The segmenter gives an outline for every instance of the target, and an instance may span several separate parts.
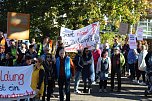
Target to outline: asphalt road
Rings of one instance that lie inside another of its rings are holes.
[[[74,83],[72,81],[71,84],[71,101],[152,101],[152,99],[151,94],[149,97],[145,97],[144,94],[144,92],[147,87],[148,86],[142,86],[129,81],[129,79],[124,77],[123,79],[122,77],[122,88],[121,92],[111,91],[110,90],[110,80],[108,80],[108,84],[107,91],[106,93],[99,93],[99,85],[98,83],[92,86],[92,89],[90,94],[83,94],[77,95],[79,94],[74,94],[73,87]],[[51,98],[51,100],[49,101],[59,101],[58,94],[59,96],[58,91],[58,87],[57,87],[54,93],[55,97],[56,98]],[[81,82],[80,85],[79,89],[82,91],[83,91],[83,82]],[[115,84],[116,88],[117,86],[117,81]]]

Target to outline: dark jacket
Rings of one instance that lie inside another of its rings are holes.
[[[76,69],[75,67],[76,71],[81,71],[83,67],[83,60],[82,56],[81,56],[78,54],[77,54],[74,59],[74,63],[76,67]]]
[[[111,58],[111,64],[112,66],[111,71],[114,72],[120,72],[122,69],[125,63],[125,59],[122,53],[121,53],[117,55],[115,55],[113,54]],[[119,63],[120,64],[117,64],[117,60]]]
[[[46,83],[47,85],[49,80],[53,80],[54,81],[56,76],[54,75],[56,75],[56,71],[55,68],[56,70],[55,65],[53,61],[48,62],[46,59],[43,63],[43,65],[45,72],[45,85]]]
[[[3,64],[4,62],[3,66],[13,66],[13,59],[11,58],[9,59],[4,59],[4,61]]]
[[[145,58],[145,60],[147,68],[148,69],[152,70],[152,52],[148,52],[148,53]]]

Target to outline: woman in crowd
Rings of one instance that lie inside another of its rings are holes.
[[[108,74],[111,68],[110,65],[111,67],[111,61],[109,57],[108,56],[108,52],[107,51],[103,51],[100,58],[98,60],[97,65],[97,69],[96,74],[97,72],[100,77],[100,81],[99,85],[100,87],[99,92],[103,92],[101,91],[106,92],[108,91],[106,89],[107,85]]]
[[[78,88],[80,80],[79,80],[82,72],[83,66],[82,52],[81,50],[78,50],[78,52],[75,57],[74,61],[76,69],[75,67],[76,74],[75,72],[75,82],[74,89],[74,93],[79,94],[82,92],[78,90]]]
[[[42,97],[43,96],[44,88],[44,79],[45,75],[44,68],[42,64],[42,62],[43,62],[41,58],[38,58],[36,61],[36,63],[34,67],[33,74],[32,72],[31,88],[36,92],[36,96],[32,99],[31,98],[32,101],[39,100],[41,96]]]
[[[43,50],[42,54],[44,52],[47,47],[50,51],[48,52],[51,53],[52,49],[52,47],[50,45],[50,38],[49,37],[45,37],[43,41]]]
[[[94,65],[93,57],[91,53],[88,49],[89,48],[84,48],[83,54],[82,58],[83,56],[84,65],[82,71],[82,77],[84,84],[84,88],[83,92],[86,93],[87,91],[86,92],[87,83],[87,79],[88,81],[88,93],[90,93],[91,87],[92,82],[95,80]]]
[[[142,45],[140,55],[139,53],[138,61],[138,65],[139,73],[137,77],[137,81],[139,84],[139,79],[142,73],[143,82],[140,84],[145,85],[145,75],[146,67],[145,58],[148,52],[147,53],[146,46],[144,45]]]
[[[45,71],[45,80],[44,85],[45,83],[44,87],[44,91],[42,99],[42,101],[45,101],[45,96],[47,95],[47,100],[46,101],[50,101],[50,98],[54,91],[55,83],[55,72],[56,74],[55,67],[55,60],[54,62],[52,56],[49,52],[48,54],[47,52],[45,60],[43,63],[43,64]],[[46,93],[47,91],[47,94]]]
[[[135,79],[135,74],[136,72],[135,73],[135,69],[136,71],[135,66],[137,62],[137,57],[136,50],[134,49],[130,49],[127,56],[128,61],[128,65],[130,70],[131,75],[130,76],[131,81],[134,81]]]

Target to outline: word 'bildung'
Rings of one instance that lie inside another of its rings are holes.
[[[10,81],[8,82],[13,81],[17,81],[19,85],[23,85],[24,83],[24,74],[13,74],[8,71],[4,73],[1,69],[0,74],[0,81],[2,82],[6,82]]]

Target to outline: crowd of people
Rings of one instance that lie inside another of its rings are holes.
[[[110,73],[111,75],[111,91],[115,91],[114,79],[116,74],[118,83],[117,91],[121,93],[121,76],[126,76],[133,82],[138,83],[142,85],[146,85],[145,75],[147,68],[152,68],[152,53],[148,51],[148,45],[146,41],[139,41],[136,49],[129,49],[128,39],[126,37],[124,44],[120,44],[118,37],[114,38],[114,43],[111,49],[107,40],[101,48],[98,43],[93,50],[89,50],[87,47],[82,50],[78,50],[73,60],[66,52],[64,46],[62,42],[62,37],[58,37],[57,46],[55,51],[52,44],[51,45],[49,37],[45,37],[43,43],[37,43],[33,37],[30,44],[25,43],[21,41],[17,42],[14,40],[10,40],[10,46],[8,47],[6,40],[4,37],[3,32],[0,32],[0,66],[26,66],[34,64],[34,67],[32,75],[32,80],[31,87],[36,93],[38,95],[30,100],[39,99],[50,101],[50,97],[54,95],[53,94],[55,86],[55,82],[59,83],[58,84],[59,97],[60,101],[64,101],[64,93],[66,96],[66,101],[70,101],[70,80],[73,79],[74,81],[74,94],[87,93],[91,93],[91,88],[92,84],[97,83],[99,79],[99,93],[103,92],[107,92],[107,81]],[[83,87],[84,87],[83,91],[79,91],[79,85],[81,78],[84,84]],[[142,74],[142,81],[139,79]],[[21,101],[25,101],[22,98]]]

